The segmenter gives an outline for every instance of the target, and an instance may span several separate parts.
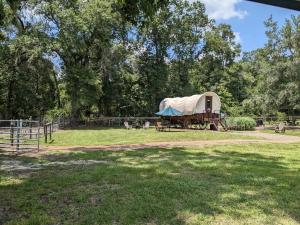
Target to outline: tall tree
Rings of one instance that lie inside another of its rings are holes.
[[[56,96],[52,94],[55,87],[53,80],[53,70],[52,65],[47,58],[44,58],[43,45],[38,39],[39,33],[26,13],[28,5],[25,1],[1,1],[1,8],[5,15],[1,18],[2,28],[1,30],[3,35],[0,47],[0,60],[1,72],[0,76],[1,94],[0,96],[2,117],[9,118],[25,118],[31,116],[40,116],[55,105]]]
[[[44,18],[41,22],[43,26],[43,32],[48,36],[48,53],[52,54],[54,53],[58,56],[62,63],[62,78],[65,83],[66,91],[70,99],[71,105],[71,113],[72,121],[79,120],[80,113],[99,103],[101,94],[101,83],[103,78],[107,76],[105,66],[105,60],[106,54],[111,45],[113,32],[114,20],[113,14],[111,6],[111,2],[94,0],[90,2],[75,0],[66,2],[62,1],[37,1],[36,11],[40,16]]]
[[[257,74],[257,85],[247,101],[244,104],[248,106],[250,105],[254,108],[260,109],[260,113],[265,115],[269,114],[273,114],[277,112],[284,112],[291,115],[300,112],[300,84],[299,61],[300,63],[299,51],[300,17],[293,16],[291,19],[286,21],[282,28],[279,28],[276,22],[270,17],[265,23],[267,29],[266,33],[268,41],[263,49],[255,51],[252,59],[246,61],[246,63],[251,64],[251,74]]]

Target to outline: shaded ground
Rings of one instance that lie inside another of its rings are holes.
[[[87,224],[176,224],[296,224],[300,224],[300,144],[293,143],[287,144],[253,144],[238,145],[221,145],[202,148],[189,147],[189,148],[178,147],[145,149],[141,151],[129,150],[125,151],[52,151],[50,155],[20,156],[16,157],[2,156],[1,161],[8,160],[20,160],[24,165],[31,164],[48,164],[52,162],[66,162],[65,164],[48,166],[36,171],[0,171],[1,176],[0,187],[0,224]],[[97,164],[67,164],[79,160],[93,160],[108,162]]]
[[[37,170],[41,169],[45,167],[52,166],[62,166],[81,165],[87,165],[96,164],[107,163],[107,161],[91,160],[71,160],[66,162],[62,161],[55,161],[47,163],[23,163],[22,161],[16,160],[3,160],[1,163],[0,167],[0,171],[16,171],[33,170]]]
[[[241,139],[185,141],[153,142],[145,144],[101,146],[50,146],[38,153],[28,153],[16,156],[0,154],[0,224],[88,224],[210,224],[300,224],[300,137],[254,132],[237,132],[233,134]]]

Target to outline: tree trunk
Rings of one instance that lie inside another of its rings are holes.
[[[58,79],[57,81],[56,73],[53,73],[54,82],[56,91],[57,104],[58,108],[61,108],[61,99],[60,92],[58,84]]]
[[[13,83],[15,83],[11,80],[10,79],[8,85],[7,100],[6,110],[5,117],[7,119],[12,119],[12,99],[13,87]]]
[[[71,117],[70,124],[73,128],[74,127],[78,125],[79,116],[78,109],[77,99],[74,93],[72,93],[71,100]]]

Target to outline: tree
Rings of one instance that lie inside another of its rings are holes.
[[[35,117],[40,116],[55,105],[56,96],[53,92],[55,85],[53,78],[54,74],[52,65],[48,59],[44,57],[43,44],[38,39],[39,33],[35,28],[30,20],[25,16],[24,11],[27,7],[26,1],[2,1],[0,5],[4,15],[1,19],[1,23],[3,34],[2,41],[0,47],[0,63],[1,71],[0,78],[1,94],[0,96],[2,117],[9,118],[25,118],[31,116]]]
[[[300,98],[299,91],[300,85],[299,62],[299,39],[300,17],[293,16],[291,19],[286,21],[282,28],[279,28],[276,22],[274,22],[271,16],[265,23],[267,29],[266,33],[268,40],[264,48],[253,52],[253,57],[249,59],[244,59],[244,62],[251,66],[248,68],[244,68],[245,71],[251,69],[250,73],[255,74],[254,76],[257,80],[256,86],[244,104],[251,105],[255,108],[254,113],[261,114],[273,114],[277,112],[284,112],[291,115],[300,111]]]
[[[41,21],[44,34],[47,35],[47,50],[48,54],[56,54],[62,62],[62,80],[66,83],[65,87],[71,103],[71,118],[74,123],[80,118],[81,112],[87,110],[93,106],[99,104],[101,93],[101,87],[102,79],[107,76],[105,66],[105,60],[106,54],[111,46],[114,20],[110,2],[93,0],[88,2],[76,0],[67,2],[59,1],[37,1],[35,9],[38,14],[43,18]]]
[[[236,109],[232,110],[230,108],[237,106],[241,97],[243,78],[239,70],[241,69],[236,61],[240,53],[240,45],[235,42],[235,36],[229,25],[221,24],[217,26],[213,25],[208,32],[205,33],[203,44],[203,48],[196,64],[193,68],[193,71],[191,79],[192,83],[198,92],[211,91],[217,92],[221,97],[223,106],[222,109],[230,113],[230,111],[236,111]]]
[[[230,26],[226,24],[217,24],[208,18],[203,4],[197,1],[167,0],[160,1],[152,0],[143,1],[119,0],[76,0],[66,1],[54,0],[50,1],[40,0],[18,1],[1,0],[0,5],[0,70],[0,115],[8,118],[17,117],[42,116],[49,113],[63,112],[70,115],[74,125],[80,119],[93,113],[106,116],[153,115],[157,110],[160,101],[165,97],[184,96],[207,91],[215,91],[221,96],[223,108],[229,114],[269,114],[278,111],[289,113],[299,112],[299,89],[300,85],[299,74],[299,17],[293,17],[280,29],[271,18],[266,22],[268,42],[264,48],[245,54],[240,61],[240,46],[235,40],[235,35]]]

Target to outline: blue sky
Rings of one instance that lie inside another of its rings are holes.
[[[216,20],[217,23],[227,23],[231,25],[234,31],[238,37],[236,38],[240,43],[242,47],[242,51],[250,51],[258,48],[263,47],[266,42],[265,29],[263,22],[272,15],[274,20],[278,22],[279,25],[282,25],[286,19],[291,17],[291,15],[300,15],[300,12],[267,5],[241,0],[201,0],[206,6],[208,15]]]

